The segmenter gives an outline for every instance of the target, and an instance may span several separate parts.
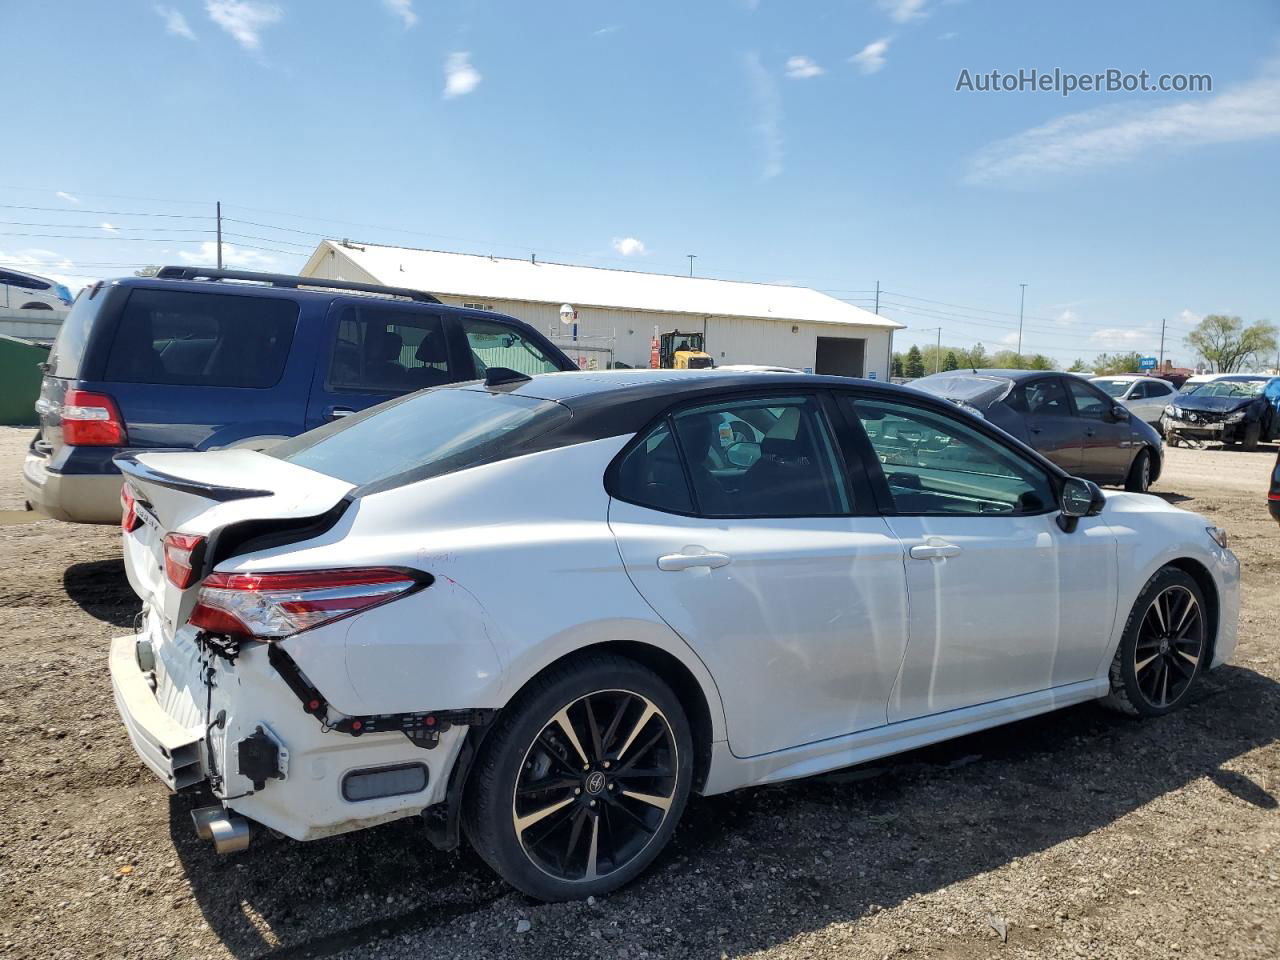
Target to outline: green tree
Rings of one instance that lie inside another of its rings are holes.
[[[1040,354],[1036,354],[1027,359],[1027,368],[1033,370],[1053,370],[1057,369],[1056,363],[1052,359]]]
[[[1084,362],[1082,358],[1078,358],[1067,368],[1069,372],[1073,372],[1077,373],[1088,372],[1091,368]]]
[[[1258,321],[1246,327],[1239,316],[1211,315],[1205,317],[1186,338],[1186,342],[1218,373],[1236,372],[1257,364],[1258,354],[1269,354],[1277,350],[1277,327],[1266,321]]]
[[[1008,350],[999,350],[990,359],[990,366],[1000,369],[1024,369],[1028,359],[1014,351]]]
[[[1111,354],[1103,353],[1098,355],[1094,364],[1094,369],[1101,375],[1127,374],[1140,372],[1142,355],[1136,352],[1131,352]]]
[[[948,350],[942,362],[942,370],[947,371],[957,370],[959,367],[959,360],[954,350]]]
[[[909,349],[906,355],[905,366],[905,376],[909,378],[919,378],[925,375],[922,355],[918,347],[913,344]]]
[[[895,352],[892,357],[891,368],[891,376],[897,378],[905,377],[904,370],[903,354]]]
[[[966,352],[964,360],[964,365],[974,369],[985,367],[990,365],[989,358],[983,345],[981,342],[977,342],[972,349]]]

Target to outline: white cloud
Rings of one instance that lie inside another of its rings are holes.
[[[285,15],[278,5],[257,0],[205,0],[206,12],[212,21],[232,36],[245,50],[258,51],[261,45],[261,31],[281,21]]]
[[[806,56],[792,56],[786,62],[786,75],[791,78],[798,79],[806,79],[822,75],[826,71],[814,61]]]
[[[1189,309],[1183,309],[1177,316],[1178,321],[1193,327],[1199,324],[1202,320],[1203,316],[1195,313]]]
[[[468,51],[450,53],[446,59],[444,70],[446,80],[443,95],[445,99],[451,99],[469,94],[481,83],[482,75],[470,64]]]
[[[763,66],[757,53],[752,52],[745,57],[745,65],[751,83],[755,114],[753,126],[759,145],[763,165],[762,174],[765,179],[776,177],[783,171],[784,141],[781,129],[782,115],[782,104],[775,80]]]
[[[73,293],[87,281],[82,277],[69,275],[61,271],[75,270],[74,261],[56,252],[35,247],[13,251],[0,250],[0,263],[13,269],[31,273],[59,282],[67,286]]]
[[[621,30],[621,25],[609,25],[592,31],[594,36],[606,36],[617,32]]]
[[[72,204],[78,205],[82,202],[79,198],[69,193],[62,191],[57,191],[55,194],[56,197]]]
[[[223,243],[223,266],[256,269],[275,267],[278,262],[275,257],[252,250],[238,248],[233,245]],[[217,253],[216,242],[206,241],[200,244],[199,252],[183,250],[178,252],[178,257],[187,263],[203,266],[209,266],[217,263]]]
[[[619,238],[615,237],[612,242],[612,245],[615,250],[624,256],[645,255],[647,251],[644,243],[639,239],[632,237],[625,237]]]
[[[1217,143],[1246,142],[1280,135],[1280,59],[1268,63],[1259,77],[1210,98],[1161,106],[1123,105],[1069,114],[984,147],[971,159],[966,180],[972,184],[1017,181],[1100,168],[1129,161],[1154,150],[1170,151]]]
[[[904,23],[926,17],[930,14],[925,8],[926,0],[879,0],[879,7],[896,23]]]
[[[1100,348],[1113,349],[1132,349],[1136,346],[1150,342],[1151,336],[1149,332],[1125,328],[1102,328],[1091,333],[1090,340]]]
[[[876,73],[884,67],[886,63],[885,55],[889,47],[891,38],[885,37],[868,44],[858,53],[849,58],[850,62],[855,64],[863,74],[868,75]]]
[[[1058,324],[1064,326],[1071,326],[1079,319],[1077,314],[1069,308],[1062,310],[1054,320]]]
[[[400,18],[405,29],[413,27],[418,21],[418,17],[412,8],[413,0],[383,0],[383,5],[394,15]]]
[[[958,33],[954,31],[948,31],[938,36],[937,40],[944,41],[949,41],[958,38]]]
[[[155,5],[154,10],[163,20],[168,33],[196,41],[197,37],[183,14],[174,8],[162,5]]]
[[[119,233],[119,228],[106,221],[100,222],[100,228],[105,232],[114,234]]]

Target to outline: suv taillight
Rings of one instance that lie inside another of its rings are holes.
[[[121,446],[125,444],[126,438],[124,423],[112,398],[108,395],[77,389],[67,389],[61,409],[61,415],[64,443],[75,446]]]
[[[136,504],[136,499],[126,482],[121,488],[121,500],[122,512],[121,527],[124,533],[131,533],[139,527],[142,521],[137,515]]]
[[[174,585],[182,589],[189,587],[194,579],[194,569],[196,561],[196,554],[204,543],[204,538],[200,536],[175,533],[169,533],[164,537],[163,544],[164,567],[166,576]]]
[[[212,633],[276,640],[352,615],[390,601],[411,591],[422,582],[413,573],[393,568],[359,568],[281,573],[237,574],[212,573],[203,581],[189,624]]]

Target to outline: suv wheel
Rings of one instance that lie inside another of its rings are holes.
[[[684,808],[690,788],[693,745],[688,723],[677,697],[656,674],[628,659],[598,654],[552,671],[535,680],[503,713],[484,745],[484,752],[469,785],[464,824],[469,841],[484,860],[509,883],[532,897],[550,901],[580,899],[613,891],[638,876],[666,845]]]
[[[1205,669],[1210,627],[1203,594],[1195,579],[1176,567],[1164,567],[1148,581],[1134,604],[1110,670],[1111,691],[1104,702],[1116,710],[1136,716],[1158,716],[1169,712],[1183,703]]]
[[[1144,447],[1134,459],[1124,485],[1126,490],[1132,492],[1147,492],[1150,486],[1151,474],[1151,455],[1150,450]]]

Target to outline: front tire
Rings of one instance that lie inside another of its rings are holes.
[[[1124,484],[1126,491],[1146,493],[1149,489],[1151,478],[1151,455],[1150,450],[1144,447],[1134,459]]]
[[[670,839],[688,798],[693,770],[693,747],[689,723],[677,697],[660,677],[632,660],[598,653],[555,668],[537,678],[505,709],[487,740],[468,789],[463,822],[467,837],[482,859],[514,887],[542,901],[563,901],[607,894],[631,881],[644,871]]]
[[[1176,567],[1164,567],[1151,577],[1135,601],[1110,669],[1111,690],[1104,702],[1115,710],[1134,716],[1161,716],[1184,704],[1206,668],[1210,633],[1207,607],[1202,590],[1191,576]]]

